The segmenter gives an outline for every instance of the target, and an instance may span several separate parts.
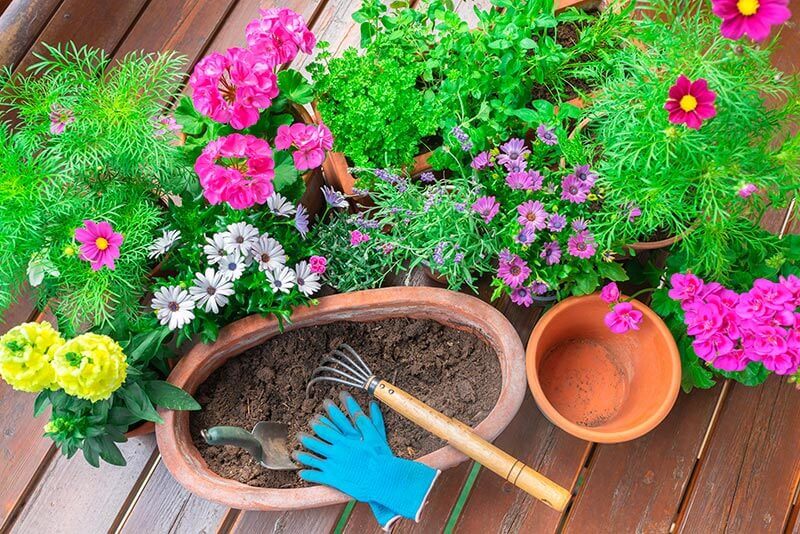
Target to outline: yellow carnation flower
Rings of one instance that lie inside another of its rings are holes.
[[[47,322],[31,322],[21,324],[11,329],[0,338],[0,376],[15,389],[26,392],[37,393],[53,385],[54,373],[51,362],[55,350],[65,343],[56,330]]]
[[[56,350],[52,361],[56,383],[68,394],[94,402],[106,399],[124,383],[127,372],[127,361],[119,344],[110,337],[93,333],[86,333],[68,341]]]

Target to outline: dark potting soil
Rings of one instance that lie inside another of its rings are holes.
[[[323,399],[337,400],[341,387],[316,383],[307,399],[305,389],[313,369],[318,366],[323,356],[343,342],[350,344],[365,360],[377,376],[398,386],[445,414],[472,426],[484,419],[496,402],[501,388],[501,376],[496,352],[482,340],[470,333],[446,327],[434,321],[410,319],[390,319],[371,323],[341,322],[302,329],[283,334],[230,360],[212,374],[195,395],[203,410],[190,414],[191,432],[194,443],[211,469],[220,476],[258,487],[289,488],[307,486],[293,471],[271,471],[263,468],[244,450],[234,447],[208,446],[200,435],[202,429],[219,425],[231,425],[251,429],[259,420],[282,422],[289,425],[289,448],[297,448],[296,433],[308,430],[308,421],[316,414],[321,412]],[[395,454],[408,458],[417,458],[444,446],[442,441],[382,405],[389,442]],[[368,405],[366,394],[349,389],[363,407]]]

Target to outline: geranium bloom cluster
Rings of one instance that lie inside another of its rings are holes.
[[[632,330],[638,330],[643,318],[643,313],[635,308],[629,300],[623,300],[621,293],[616,283],[612,282],[603,287],[600,294],[600,298],[605,302],[609,304],[610,310],[604,317],[604,321],[606,325],[613,333],[622,334]]]
[[[333,148],[333,138],[329,129],[323,124],[307,125],[303,123],[296,123],[291,125],[283,125],[278,128],[274,146],[279,150],[285,150],[295,146],[296,150],[292,154],[295,166],[299,171],[303,171],[318,167],[324,162],[326,152]]]
[[[684,312],[687,334],[693,338],[693,347],[697,355],[719,370],[733,372],[744,370],[750,362],[760,362],[767,369],[781,375],[794,374],[800,363],[800,315],[797,310],[800,305],[800,278],[795,276],[781,277],[778,282],[762,279],[756,280],[749,291],[740,294],[715,282],[707,283],[691,273],[684,274],[676,273],[671,278],[669,296],[673,299],[679,301]]]
[[[211,204],[227,203],[234,209],[245,209],[257,204],[264,204],[274,191],[273,182],[275,174],[275,164],[272,150],[266,141],[251,135],[232,134],[212,141],[205,147],[195,164],[195,170],[199,177],[204,196]]]
[[[254,52],[262,57],[273,66],[290,63],[296,56],[299,51],[310,54],[316,44],[316,39],[313,33],[309,30],[303,17],[292,10],[284,8],[273,8],[260,11],[260,17],[250,22],[245,29],[248,47]]]
[[[151,306],[162,325],[167,325],[170,330],[180,329],[192,322],[198,309],[210,314],[218,314],[230,301],[235,294],[237,282],[246,274],[262,276],[266,286],[275,294],[288,294],[295,288],[306,297],[310,297],[321,288],[321,277],[325,272],[327,260],[320,256],[312,256],[309,261],[303,260],[292,266],[288,265],[289,256],[281,243],[267,232],[263,232],[248,222],[229,223],[224,231],[214,233],[205,237],[206,242],[200,245],[207,264],[195,276],[188,288],[177,285],[160,287],[155,291]],[[285,198],[275,193],[269,200],[273,215],[280,218],[295,213],[295,229],[303,236],[306,229],[307,220],[298,220],[296,214],[306,212],[301,205],[295,207]],[[249,289],[251,282],[244,289]]]

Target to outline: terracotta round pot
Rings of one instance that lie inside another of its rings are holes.
[[[323,297],[317,307],[300,307],[294,310],[291,322],[284,325],[287,331],[340,321],[373,321],[398,317],[432,319],[448,326],[471,332],[483,339],[497,352],[501,371],[501,391],[496,404],[487,417],[474,428],[480,436],[491,441],[508,425],[518,410],[525,396],[524,350],[515,329],[499,311],[479,299],[447,290],[424,287],[392,287]],[[162,411],[165,423],[156,428],[158,445],[165,464],[174,477],[191,492],[203,498],[234,508],[246,510],[288,510],[312,508],[348,502],[349,498],[340,492],[324,486],[290,489],[257,488],[221,477],[210,470],[193,443],[190,433],[188,412]],[[277,320],[255,315],[236,322],[222,329],[216,342],[211,345],[198,344],[179,361],[168,380],[191,394],[218,368],[231,358],[280,334]],[[437,469],[447,469],[464,461],[466,457],[448,445],[424,456],[419,460]]]
[[[155,423],[148,421],[143,421],[129,429],[124,435],[129,439],[139,437],[147,435],[154,433],[156,428]]]
[[[628,245],[625,248],[638,252],[662,249],[670,247],[681,239],[683,236],[673,236],[668,238],[656,241],[638,242]]]
[[[640,330],[616,335],[604,325],[604,316],[609,310],[608,305],[596,294],[568,298],[548,311],[533,330],[527,347],[526,366],[529,386],[540,409],[551,422],[572,435],[593,442],[616,443],[635,439],[650,431],[664,419],[675,403],[679,391],[681,376],[680,356],[673,337],[664,323],[651,309],[635,299],[631,304],[644,315]]]

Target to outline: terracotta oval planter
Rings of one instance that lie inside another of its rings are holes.
[[[662,249],[670,247],[680,240],[683,236],[673,236],[668,238],[656,241],[638,242],[628,245],[625,248],[638,252]]]
[[[541,411],[552,423],[576,437],[600,443],[616,443],[635,439],[650,431],[664,419],[675,403],[680,388],[681,370],[680,356],[673,337],[664,323],[651,309],[638,301],[632,301],[634,307],[645,315],[639,330],[615,335],[605,325],[603,320],[609,306],[595,294],[566,299],[547,312],[533,330],[527,347],[526,364],[529,386]]]
[[[518,410],[525,395],[524,350],[515,329],[501,313],[488,304],[473,297],[441,289],[422,287],[394,287],[321,297],[318,306],[296,308],[291,323],[285,325],[286,331],[340,321],[373,321],[396,317],[406,317],[435,320],[448,326],[471,332],[485,340],[497,352],[501,370],[501,390],[497,403],[486,418],[475,427],[477,433],[491,442],[508,425]],[[221,477],[210,470],[194,445],[190,433],[188,412],[162,411],[165,423],[156,428],[158,444],[165,464],[174,477],[191,492],[205,499],[242,510],[295,510],[345,503],[350,498],[330,488],[321,486],[292,489],[257,488]],[[280,334],[278,324],[274,318],[251,316],[224,327],[213,345],[197,345],[179,361],[168,380],[191,394],[218,368],[228,360]],[[466,457],[451,447],[444,447],[422,457],[420,461],[439,469],[447,469],[464,461]]]

